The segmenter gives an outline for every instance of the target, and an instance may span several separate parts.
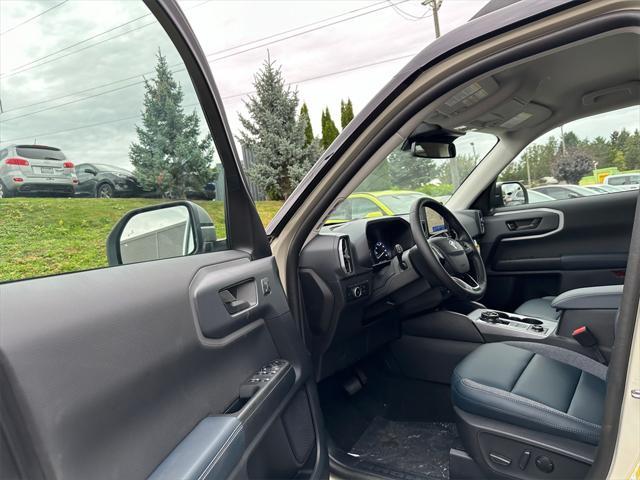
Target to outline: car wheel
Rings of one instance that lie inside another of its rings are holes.
[[[7,198],[11,196],[10,192],[6,188],[0,180],[0,199],[3,198]]]
[[[114,193],[114,189],[111,185],[107,183],[103,183],[97,187],[96,193],[96,197],[99,198],[112,198]]]

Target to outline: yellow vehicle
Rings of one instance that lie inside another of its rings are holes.
[[[400,215],[409,213],[411,205],[417,199],[426,195],[420,192],[401,190],[383,190],[385,191],[365,192],[359,192],[351,194],[347,199],[340,203],[324,224],[335,224],[365,218],[373,218],[392,215]]]

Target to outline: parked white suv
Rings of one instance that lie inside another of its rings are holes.
[[[0,150],[0,198],[21,195],[64,196],[73,196],[78,181],[75,172],[73,163],[68,160],[60,149],[53,147],[41,145],[11,145]]]
[[[624,188],[622,189],[629,190],[635,190],[639,189],[640,185],[640,173],[628,173],[624,174],[608,175],[604,180],[604,184]]]

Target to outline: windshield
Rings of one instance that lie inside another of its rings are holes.
[[[409,213],[412,204],[417,198],[428,196],[446,203],[471,172],[498,142],[494,135],[477,132],[468,132],[455,140],[456,154],[454,158],[441,159],[421,158],[413,156],[410,150],[402,148],[402,144],[398,145],[355,190],[351,195],[337,206],[327,220],[327,224],[341,223],[362,218],[370,218],[391,215],[405,215]]]
[[[585,196],[590,196],[597,195],[597,193],[587,188],[579,186],[572,186],[571,190],[572,190]]]
[[[399,193],[397,194],[380,195],[378,198],[383,204],[387,205],[393,214],[409,214],[411,206],[415,200],[423,196],[421,193],[409,193],[407,194]]]
[[[98,171],[109,172],[114,172],[127,174],[131,174],[132,173],[126,170],[115,166],[103,164],[94,164],[94,165]]]
[[[28,158],[32,159],[43,160],[57,160],[62,161],[66,159],[64,154],[59,150],[51,148],[38,146],[17,146],[16,151],[17,155]]]

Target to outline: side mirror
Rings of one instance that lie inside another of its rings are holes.
[[[449,142],[423,141],[415,141],[411,143],[411,152],[414,157],[436,159],[456,158],[456,148],[454,144]]]
[[[191,202],[182,201],[160,204],[133,210],[125,214],[116,224],[107,238],[107,256],[109,265],[112,266],[203,253],[214,250],[216,239],[215,227],[212,220],[203,208]]]
[[[503,182],[496,183],[493,196],[493,202],[494,206],[499,207],[514,206],[528,204],[529,202],[528,193],[526,187],[521,182],[513,181]]]

